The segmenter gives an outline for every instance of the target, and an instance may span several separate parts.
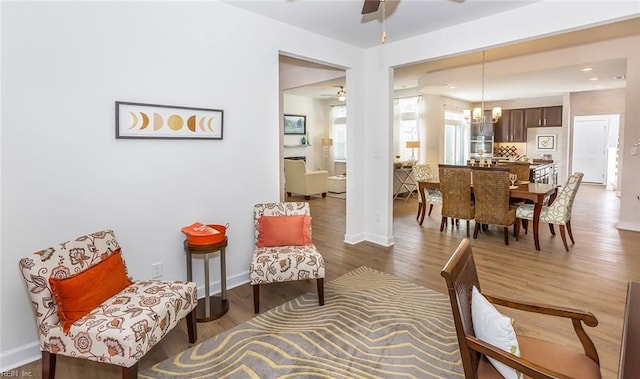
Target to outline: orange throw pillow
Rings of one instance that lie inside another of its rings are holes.
[[[305,246],[313,244],[310,236],[311,217],[303,215],[295,215],[293,216],[263,216],[259,218],[259,236],[256,247],[296,246]]]
[[[85,270],[72,276],[61,279],[50,277],[49,282],[56,302],[58,306],[58,312],[64,332],[68,333],[72,324],[87,314],[108,299],[133,283],[127,276],[126,270],[119,248],[105,259]]]

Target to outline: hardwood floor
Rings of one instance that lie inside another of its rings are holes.
[[[627,281],[640,281],[640,233],[615,229],[620,202],[613,192],[604,192],[602,187],[583,184],[578,192],[574,206],[572,224],[576,244],[566,253],[559,235],[552,237],[546,224],[540,227],[541,251],[535,251],[532,234],[521,234],[519,242],[511,238],[509,247],[504,245],[502,232],[494,227],[480,234],[472,243],[482,291],[502,296],[587,310],[593,312],[600,322],[596,328],[586,328],[598,349],[604,379],[617,377],[620,345]],[[326,260],[328,281],[360,266],[366,266],[398,276],[421,285],[445,293],[445,283],[439,272],[456,246],[466,236],[465,223],[440,233],[440,208],[435,206],[431,217],[426,217],[422,227],[415,220],[417,203],[415,199],[394,201],[394,223],[395,245],[388,248],[369,243],[350,245],[343,243],[345,231],[345,200],[315,197],[310,201],[313,218],[313,240]],[[518,333],[547,339],[580,348],[569,321],[509,311],[505,314],[515,318],[515,326]],[[198,324],[199,342],[241,323],[253,317],[251,285],[246,284],[228,291],[231,311],[221,319]],[[120,368],[94,362],[58,357],[57,378],[80,379],[91,375],[92,379],[120,377]],[[186,326],[184,321],[140,361],[140,371],[188,348]],[[265,311],[306,292],[315,291],[315,281],[292,284],[275,284],[261,287],[261,311]],[[34,362],[17,369],[40,377],[40,362]]]

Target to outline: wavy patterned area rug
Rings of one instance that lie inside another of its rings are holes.
[[[141,372],[139,376],[143,378],[407,378],[464,378],[448,297],[444,295],[398,278],[366,267],[361,267],[325,284],[325,306],[318,307],[316,293],[308,293],[252,319]]]

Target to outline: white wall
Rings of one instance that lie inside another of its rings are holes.
[[[321,140],[324,137],[330,135],[328,108],[326,101],[319,100],[308,97],[285,94],[283,96],[283,110],[284,114],[306,115],[306,127],[310,141],[306,147],[301,146],[291,147],[300,144],[301,135],[284,135],[284,157],[291,156],[306,156],[307,169],[311,171],[316,171],[322,169],[323,165],[323,151]]]
[[[284,25],[219,2],[2,2],[2,66],[1,193],[2,199],[1,256],[2,264],[0,302],[0,372],[40,357],[32,309],[17,268],[19,257],[92,231],[113,228],[122,247],[130,273],[134,278],[151,278],[151,262],[164,262],[164,278],[186,279],[181,227],[195,221],[230,224],[227,257],[228,282],[230,287],[246,282],[253,245],[252,207],[255,202],[280,200],[281,120],[279,108],[278,52],[285,51],[360,71],[362,53],[360,49]],[[224,113],[224,140],[115,140],[114,102],[118,100],[222,109]],[[219,287],[218,260],[212,264],[213,292]],[[201,262],[195,262],[194,274],[203,294]],[[354,116],[354,129],[362,122]],[[355,84],[351,93],[359,93]]]

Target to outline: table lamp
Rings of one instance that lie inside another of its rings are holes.
[[[420,141],[407,141],[406,144],[406,148],[411,148],[412,150],[411,160],[412,162],[416,162],[415,155],[415,148],[419,148],[420,146]]]

